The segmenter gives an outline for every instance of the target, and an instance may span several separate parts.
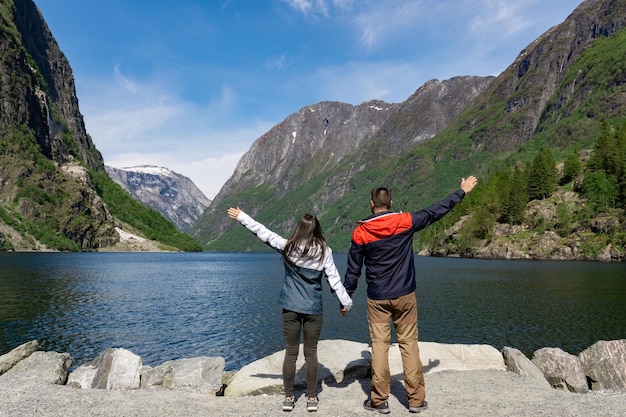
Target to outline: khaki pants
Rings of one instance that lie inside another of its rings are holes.
[[[367,300],[367,311],[372,349],[371,365],[372,371],[371,394],[371,404],[377,406],[388,399],[391,387],[391,379],[388,356],[391,337],[391,326],[389,322],[393,321],[402,361],[405,387],[407,392],[409,406],[421,406],[425,398],[425,386],[422,365],[419,355],[417,320],[417,306],[415,292],[398,298],[389,300]]]

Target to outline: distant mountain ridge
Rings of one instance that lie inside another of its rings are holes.
[[[551,147],[559,158],[565,153],[592,147],[603,120],[619,123],[626,111],[624,67],[625,47],[617,36],[626,26],[626,2],[622,0],[585,0],[563,22],[548,30],[525,48],[504,72],[496,77],[455,77],[448,80],[427,82],[403,103],[367,102],[357,106],[326,102],[305,107],[288,117],[257,140],[239,162],[233,174],[190,232],[208,250],[261,250],[263,245],[245,238],[242,230],[224,219],[227,206],[238,205],[279,233],[289,233],[299,215],[310,211],[319,217],[331,246],[338,251],[347,250],[355,221],[368,215],[369,192],[373,186],[385,185],[395,191],[394,207],[399,210],[414,210],[431,203],[457,188],[460,177],[472,174],[487,176],[490,171],[519,160],[528,162],[542,145]],[[594,57],[591,47],[599,41],[613,44],[616,61]],[[387,109],[373,114],[370,106]]]
[[[106,171],[111,178],[135,198],[160,213],[174,224],[180,231],[187,232],[211,202],[193,182],[192,180],[167,168],[149,165],[141,165],[132,167],[116,168],[109,166],[105,166]]]

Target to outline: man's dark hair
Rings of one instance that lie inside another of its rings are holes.
[[[378,209],[382,208],[391,209],[391,196],[390,192],[387,188],[383,187],[379,187],[372,190],[371,195],[371,200],[374,204],[374,207]]]

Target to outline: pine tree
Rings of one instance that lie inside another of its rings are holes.
[[[594,147],[594,151],[586,166],[589,171],[597,171],[602,170],[610,174],[614,150],[615,134],[611,126],[604,120],[601,124],[600,132],[596,146]]]
[[[552,195],[557,183],[557,175],[554,158],[552,153],[549,149],[541,148],[534,160],[530,168],[528,179],[528,195],[530,200],[547,198]]]
[[[507,223],[516,224],[522,223],[524,213],[528,200],[527,181],[525,173],[517,167],[515,167],[510,176],[510,180],[506,198],[503,206],[503,210],[501,220]]]
[[[564,166],[562,183],[566,184],[572,181],[582,173],[582,163],[579,158],[577,154],[573,153],[567,156],[564,162]]]
[[[615,175],[619,182],[618,184],[619,190],[619,198],[624,208],[626,209],[626,121],[616,133],[615,147],[616,149],[616,170]]]
[[[595,204],[597,210],[614,207],[621,203],[623,207],[626,203],[626,122],[618,129],[613,129],[606,121],[601,124],[601,131],[593,153],[586,166],[585,179],[583,183],[583,194]]]

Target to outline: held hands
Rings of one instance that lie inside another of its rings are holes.
[[[476,177],[474,176],[470,176],[467,178],[462,178],[461,184],[460,187],[466,194],[472,191],[473,189],[476,185],[478,181]]]
[[[241,213],[241,209],[238,207],[236,208],[228,208],[228,210],[227,212],[229,217],[233,219],[237,219],[238,215]]]

